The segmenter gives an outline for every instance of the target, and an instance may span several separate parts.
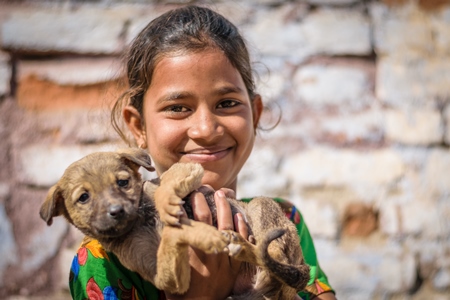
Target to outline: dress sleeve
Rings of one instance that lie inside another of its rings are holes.
[[[132,272],[121,265],[117,258],[111,253],[105,251],[97,240],[85,238],[76,255],[73,260],[70,271],[69,282],[70,292],[74,300],[97,299],[114,300],[119,299],[126,300],[130,299],[141,300],[160,300],[164,299],[164,294],[159,292],[151,283],[145,281],[136,273]]]
[[[328,282],[327,276],[320,267],[312,238],[300,212],[298,210],[293,204],[288,201],[278,198],[273,199],[278,202],[288,218],[295,224],[300,239],[300,243],[305,261],[310,267],[310,280],[305,290],[299,293],[300,297],[305,300],[309,300],[325,292],[331,292],[335,293]]]

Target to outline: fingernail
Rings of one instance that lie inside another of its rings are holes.
[[[225,193],[223,191],[219,190],[218,192],[217,190],[217,195],[220,197],[225,197]]]

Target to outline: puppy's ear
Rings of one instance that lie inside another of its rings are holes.
[[[44,202],[41,206],[40,211],[40,217],[46,222],[49,227],[53,221],[53,217],[55,217],[63,214],[64,199],[62,195],[61,190],[57,184],[50,188],[50,189]]]
[[[122,149],[117,151],[120,156],[125,159],[138,165],[143,167],[149,171],[155,171],[155,169],[151,164],[151,159],[149,155],[145,150],[137,148],[128,148],[126,149]]]

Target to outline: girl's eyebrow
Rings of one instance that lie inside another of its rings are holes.
[[[158,99],[158,102],[165,102],[184,99],[192,97],[196,96],[195,95],[189,92],[179,91],[173,91],[175,92],[170,92],[164,95]],[[220,88],[215,91],[215,94],[221,96],[228,94],[234,93],[238,93],[239,94],[244,92],[240,87],[232,85],[228,85],[230,86],[225,86]]]
[[[183,99],[187,98],[192,96],[192,94],[187,92],[168,92],[170,93],[166,94],[159,98],[158,102],[163,102],[176,100]]]
[[[226,86],[221,88],[217,90],[217,94],[219,95],[223,95],[231,93],[243,93],[243,91],[240,87],[232,85],[228,86]]]

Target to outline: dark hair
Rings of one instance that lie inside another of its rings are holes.
[[[143,98],[151,82],[154,69],[158,61],[166,55],[177,53],[185,53],[201,51],[210,48],[220,49],[241,75],[250,98],[253,99],[255,95],[255,86],[248,51],[244,41],[236,26],[221,15],[208,8],[190,5],[168,11],[150,22],[138,35],[133,41],[126,55],[126,72],[128,83],[128,88],[115,103],[111,117],[112,125],[122,138],[127,140],[119,126],[117,120],[121,118],[121,112],[124,105],[129,104],[135,107],[143,117]]]

